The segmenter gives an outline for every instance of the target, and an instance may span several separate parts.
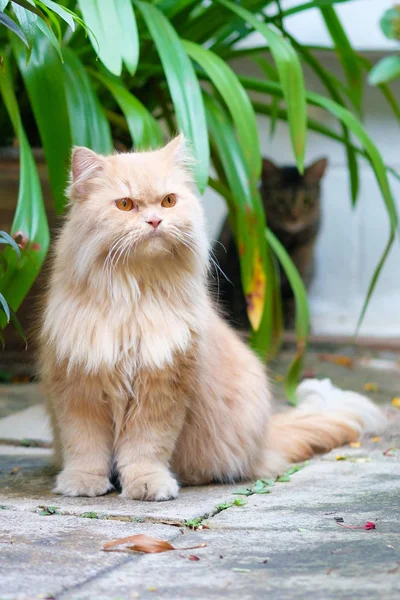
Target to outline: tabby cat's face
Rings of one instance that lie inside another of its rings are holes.
[[[327,159],[322,159],[312,164],[305,171],[301,176],[295,167],[279,167],[265,159],[263,163],[262,184],[261,189],[263,201],[268,221],[272,227],[278,228],[293,234],[306,228],[319,219],[320,205],[320,181],[325,171],[327,164]]]

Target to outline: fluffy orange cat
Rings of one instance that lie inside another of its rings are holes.
[[[189,156],[182,135],[163,148],[152,152],[116,154],[104,158],[85,148],[75,148],[72,158],[69,213],[55,247],[55,258],[41,332],[41,372],[54,434],[56,454],[61,468],[54,492],[71,496],[97,496],[111,490],[110,474],[117,472],[124,496],[132,499],[165,500],[177,497],[179,484],[203,484],[212,481],[230,481],[279,474],[286,464],[356,439],[370,419],[372,430],[379,420],[378,410],[366,401],[332,401],[323,407],[317,381],[301,385],[311,401],[304,404],[309,409],[271,415],[271,394],[264,366],[217,313],[207,289],[208,251],[203,212],[192,181]]]

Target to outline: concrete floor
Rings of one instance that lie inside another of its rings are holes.
[[[400,522],[399,518],[400,432],[400,410],[391,404],[393,397],[400,396],[400,366],[392,355],[357,356],[349,368],[310,352],[306,368],[313,375],[331,377],[336,385],[365,392],[382,404],[389,417],[389,429],[378,439],[364,439],[359,447],[345,447],[311,461],[287,481],[274,483],[268,494],[255,494],[245,497],[234,493],[244,485],[183,488],[177,500],[165,503],[148,503],[124,500],[115,493],[99,498],[61,498],[50,493],[54,474],[51,467],[50,435],[43,416],[40,391],[35,385],[0,386],[0,600],[32,600],[37,599],[102,600],[219,598],[296,600],[313,596],[317,600],[344,599],[394,599],[400,597]],[[157,554],[105,552],[101,549],[106,542],[140,533],[170,541],[178,550]],[[272,366],[277,396],[282,396],[280,377],[289,357],[284,357]],[[368,520],[375,523],[376,529],[348,529],[337,523],[338,518],[344,525],[363,526]],[[227,506],[239,498],[245,499],[247,504]],[[186,550],[203,542],[205,547]]]

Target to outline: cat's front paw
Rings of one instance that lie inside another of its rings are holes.
[[[56,479],[56,484],[53,490],[54,493],[67,496],[86,496],[91,497],[104,495],[113,489],[113,486],[107,477],[86,472],[66,469],[59,474]]]
[[[151,501],[163,501],[170,500],[178,496],[179,487],[177,481],[173,478],[169,472],[162,471],[138,475],[136,477],[132,476],[132,480],[124,478],[122,496],[126,498]]]

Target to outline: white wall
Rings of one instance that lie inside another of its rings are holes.
[[[386,9],[390,8],[395,4],[395,0],[351,0],[353,1],[336,4],[335,8],[354,48],[362,51],[381,50],[388,50],[398,47],[395,41],[387,40],[377,25],[381,16]],[[325,46],[331,46],[332,42],[319,11],[316,7],[315,9],[293,14],[285,19],[285,25],[289,33],[295,36],[302,43]],[[260,34],[255,33],[241,45],[246,47],[263,44],[264,40]],[[281,0],[281,6],[285,10],[305,3],[305,0]],[[276,14],[276,7],[273,3],[268,12],[272,14]]]
[[[360,158],[360,193],[356,209],[352,211],[345,154],[340,144],[310,131],[308,141],[306,158],[308,163],[321,156],[327,156],[329,160],[329,169],[323,181],[323,217],[322,228],[316,249],[316,276],[310,292],[313,332],[317,334],[350,335],[354,333],[357,321],[373,271],[381,255],[389,234],[388,219],[374,175],[368,163]],[[398,240],[384,268],[372,299],[360,334],[380,337],[400,337],[400,246]],[[380,93],[366,84],[365,97],[364,125],[381,152],[386,163],[400,171],[400,128]],[[262,153],[279,163],[294,163],[287,124],[283,123],[278,124],[274,139],[270,142],[268,118],[259,118]],[[223,203],[215,193],[207,193],[205,201],[209,224],[209,236],[214,240],[225,211]],[[335,125],[334,119],[319,109],[312,109],[309,113],[328,125]],[[340,69],[335,58],[321,57],[327,70],[340,76]],[[250,62],[240,62],[236,69],[250,75],[259,73]],[[399,212],[400,212],[400,183],[391,177],[390,181]],[[306,88],[322,91],[312,73],[306,72]],[[400,83],[392,86],[396,96],[400,102]],[[371,0],[359,0],[366,3]]]

